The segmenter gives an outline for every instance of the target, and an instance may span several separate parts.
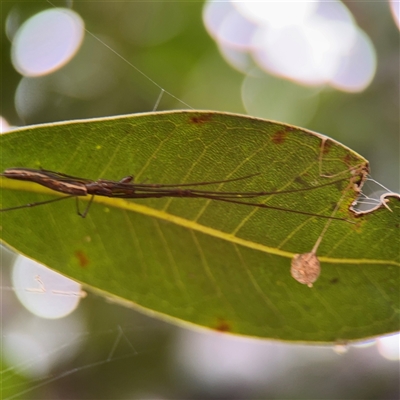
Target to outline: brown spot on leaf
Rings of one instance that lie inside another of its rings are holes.
[[[295,182],[300,184],[304,187],[306,187],[308,183],[302,176],[297,176],[294,180]]]
[[[217,324],[214,328],[216,330],[222,332],[230,332],[232,328],[231,327],[230,323],[224,319],[223,318],[219,318]]]
[[[78,250],[75,252],[75,256],[78,260],[79,265],[83,268],[84,268],[89,264],[89,260],[84,252],[80,250]]]
[[[344,163],[349,166],[350,166],[353,160],[353,158],[350,154],[346,154],[343,159]]]
[[[212,119],[213,115],[210,113],[206,114],[202,114],[194,115],[190,116],[190,122],[196,124],[202,124],[208,122]]]
[[[285,142],[287,136],[288,130],[277,130],[272,137],[272,142],[276,144],[281,144]]]
[[[322,152],[324,155],[329,154],[330,150],[333,145],[333,142],[327,139],[326,139],[321,142]]]
[[[339,278],[337,277],[333,277],[335,278],[330,279],[330,281],[328,281],[332,284],[335,284],[339,282]]]
[[[339,192],[342,192],[343,188],[343,186],[342,188],[344,182],[341,182],[339,181],[334,184],[334,185]]]

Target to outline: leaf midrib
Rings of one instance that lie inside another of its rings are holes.
[[[284,257],[291,259],[296,254],[294,253],[263,245],[255,242],[239,238],[231,234],[220,231],[216,229],[205,226],[193,221],[167,213],[167,212],[159,210],[123,199],[95,196],[93,202],[122,210],[134,212],[151,217],[170,222],[182,227],[189,229],[242,246],[269,254]],[[15,181],[7,179],[1,179],[1,186],[2,190],[7,189],[26,192],[64,197],[62,194],[34,183],[19,181]],[[389,265],[400,267],[400,263],[390,260],[361,259],[336,258],[319,256],[321,262],[333,264],[366,264]],[[90,201],[91,195],[86,196],[80,196],[79,199],[85,201]]]

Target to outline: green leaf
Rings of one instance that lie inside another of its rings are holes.
[[[250,200],[275,207],[329,216],[340,201],[340,208],[336,215],[354,223],[338,220],[332,221],[317,252],[321,261],[322,273],[312,289],[300,284],[290,276],[290,261],[294,254],[310,252],[328,220],[303,214],[202,199],[182,198],[140,199],[129,200],[96,196],[85,220],[77,216],[75,201],[71,199],[35,207],[0,213],[2,241],[18,251],[107,295],[161,316],[242,335],[289,340],[325,342],[357,339],[399,330],[399,222],[400,204],[397,197],[387,197],[392,213],[386,207],[357,218],[348,208],[357,196],[356,188],[368,167],[367,161],[346,147],[328,138],[293,126],[236,115],[211,112],[179,111],[70,122],[30,127],[0,136],[2,170],[12,167],[42,168],[84,178],[117,180],[132,174],[137,182],[165,184],[225,180],[260,173],[247,179],[201,187],[206,190],[246,192],[314,188],[306,191],[268,196]],[[61,195],[36,184],[2,178],[2,208],[46,200]],[[88,204],[80,200],[81,210]]]

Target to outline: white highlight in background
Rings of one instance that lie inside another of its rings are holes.
[[[53,319],[65,317],[76,309],[80,301],[86,294],[81,288],[80,284],[58,273],[53,271],[42,265],[32,260],[22,256],[18,256],[13,267],[12,276],[12,281],[15,292],[21,303],[31,312],[39,317]]]
[[[306,369],[310,365],[318,363],[326,364],[335,362],[340,357],[327,346],[307,346],[267,340],[260,340],[230,335],[218,332],[180,330],[172,348],[175,372],[182,380],[196,382],[204,392],[216,391],[225,388],[239,387],[252,388],[256,391],[267,387],[273,391],[281,384],[281,377],[289,375],[293,371]]]
[[[389,0],[390,7],[392,14],[393,17],[398,28],[400,29],[400,4],[399,0]]]
[[[392,361],[396,361],[400,360],[400,334],[393,334],[395,335],[386,336],[378,338],[377,341],[378,350],[381,356],[387,359]]]
[[[26,21],[18,30],[14,38],[12,45],[12,61],[14,66],[18,72],[25,76],[39,76],[48,74],[60,68],[67,63],[76,53],[80,47],[84,36],[84,23],[78,14],[73,11],[62,8],[56,8],[38,13]]]
[[[0,134],[4,133],[10,130],[11,128],[7,121],[4,117],[0,116]]]
[[[341,91],[356,92],[364,90],[370,83],[375,75],[376,65],[376,56],[374,48],[367,35],[357,26],[352,15],[342,2],[333,0],[329,2],[320,1],[306,2],[302,1],[284,2],[219,2],[209,0],[204,7],[203,20],[208,31],[217,43],[227,62],[245,74],[252,65],[243,65],[243,53],[248,53],[263,71],[308,86],[329,85]],[[236,58],[234,52],[240,53]],[[236,63],[237,58],[240,62]]]
[[[234,7],[247,18],[253,21],[257,24],[266,24],[274,28],[280,28],[298,23],[305,20],[314,13],[318,5],[318,1],[310,2],[306,2],[303,0],[292,0],[288,3],[275,1],[271,2],[264,1],[260,2],[232,2]]]
[[[81,315],[75,314],[63,319],[55,320],[49,320],[38,318],[32,315],[27,315],[23,313],[16,316],[3,327],[3,332],[2,355],[6,364],[9,366],[8,370],[12,370],[16,374],[35,379],[46,378],[54,367],[70,360],[78,353],[85,344],[88,336],[84,322]]]

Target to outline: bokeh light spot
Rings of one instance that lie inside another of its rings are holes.
[[[21,303],[30,311],[34,314],[43,318],[47,318],[52,319],[65,317],[77,308],[81,298],[85,297],[85,293],[81,289],[81,285],[74,281],[61,275],[34,261],[19,255],[13,267],[12,278],[13,286],[17,296]]]
[[[265,24],[271,27],[278,28],[286,26],[289,26],[304,20],[314,12],[317,6],[318,2],[306,2],[303,0],[293,0],[289,3],[285,2],[268,2],[264,1],[260,2],[234,2],[233,4],[241,14],[253,21],[260,24]]]
[[[77,52],[82,42],[84,35],[84,22],[76,12],[67,9],[57,8],[48,10],[39,13],[29,19],[20,27],[15,36],[12,45],[12,62],[17,71],[23,75],[32,77],[48,74],[60,68],[68,62]]]
[[[8,122],[4,117],[0,116],[0,134],[4,133],[10,130],[11,128]]]
[[[340,90],[350,92],[359,92],[369,85],[375,75],[376,67],[376,58],[374,55],[374,50],[373,45],[368,36],[363,31],[357,31],[357,36],[353,45],[346,55],[342,55],[339,60],[339,64],[331,80],[331,85]]]
[[[22,365],[28,362],[26,360],[36,360],[34,368],[26,368],[19,372],[25,377],[38,379],[50,373],[50,364],[48,358],[44,356],[45,350],[40,342],[27,333],[19,331],[10,333],[5,336],[2,348],[4,352],[3,357],[12,365]]]
[[[397,0],[389,0],[392,15],[398,28],[400,29],[400,2]]]
[[[381,356],[389,360],[396,361],[400,360],[400,334],[395,334],[393,335],[381,337],[377,339],[378,350]]]
[[[75,314],[63,319],[55,320],[48,320],[37,317],[33,315],[28,315],[24,312],[17,312],[9,322],[4,326],[2,331],[3,337],[2,355],[4,360],[16,374],[33,379],[41,379],[45,378],[58,366],[74,358],[86,342],[85,325],[81,315]],[[23,396],[24,399],[32,397]]]
[[[376,56],[374,48],[368,37],[356,24],[349,10],[339,1],[326,2],[322,1],[306,2],[300,1],[288,2],[227,2],[221,3],[210,1],[205,4],[203,16],[204,23],[208,31],[217,43],[221,53],[232,66],[247,74],[249,68],[244,68],[243,54],[247,52],[264,72],[288,79],[302,85],[313,86],[321,86],[328,85],[342,91],[357,92],[364,90],[372,81],[376,68]]]

